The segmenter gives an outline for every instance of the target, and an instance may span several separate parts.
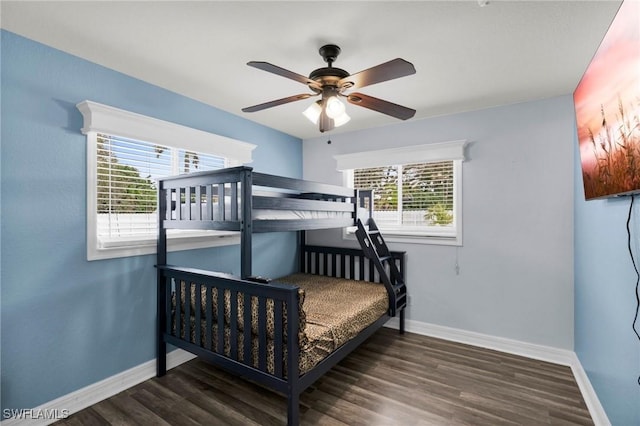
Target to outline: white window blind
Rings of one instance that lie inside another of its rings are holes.
[[[82,114],[84,124],[81,130],[86,136],[87,146],[87,260],[94,260],[156,253],[157,228],[156,179],[164,176],[236,166],[252,162],[252,152],[255,145],[230,138],[90,101],[83,101],[76,105]],[[226,231],[168,230],[168,250],[172,251],[211,247],[240,243],[237,233]]]
[[[358,189],[374,189],[374,209],[373,216],[388,241],[428,244],[462,245],[462,163],[465,159],[466,140],[456,141],[426,144],[344,154],[334,156],[338,169],[344,172],[345,184]],[[347,228],[345,233],[346,237],[353,232],[354,228]]]
[[[451,235],[455,232],[454,185],[454,169],[453,160],[433,163],[419,163],[359,169],[353,170],[354,187],[358,189],[374,189],[374,218],[377,224],[384,229],[403,230],[409,233],[413,232],[422,233],[427,232],[444,235]]]
[[[104,248],[142,239],[157,238],[157,179],[163,177],[196,171],[204,171],[225,168],[225,159],[221,157],[154,144],[111,135],[98,134],[96,138],[96,156],[97,234],[99,247]]]

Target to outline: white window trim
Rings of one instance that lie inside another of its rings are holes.
[[[353,170],[361,168],[381,167],[391,165],[401,165],[413,163],[422,163],[446,161],[453,161],[453,166],[455,218],[455,235],[445,235],[439,236],[431,230],[427,231],[413,231],[405,229],[397,230],[385,228],[384,233],[385,241],[401,243],[462,246],[463,227],[462,222],[462,164],[465,159],[466,140],[455,141],[427,144],[372,151],[335,155],[338,170],[343,172],[343,185],[348,186],[353,186]],[[354,227],[343,228],[343,239],[350,240],[355,240]]]
[[[87,138],[87,260],[94,260],[153,254],[156,253],[157,243],[155,238],[142,238],[116,244],[107,242],[100,244],[97,235],[97,134],[101,133],[113,135],[224,157],[228,159],[228,166],[235,166],[252,162],[252,152],[256,145],[157,119],[89,101],[84,101],[76,105],[83,116],[84,125],[81,131]],[[239,234],[222,231],[178,231],[168,233],[168,251],[174,251],[239,244]]]

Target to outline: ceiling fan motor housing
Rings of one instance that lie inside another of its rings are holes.
[[[309,79],[315,81],[321,86],[331,86],[338,87],[338,82],[344,78],[350,75],[348,71],[338,68],[334,68],[331,64],[335,61],[341,50],[337,45],[330,44],[321,47],[319,50],[320,55],[323,57],[324,61],[328,63],[328,67],[319,68],[313,71],[309,75]],[[317,93],[323,92],[322,90],[309,86]]]
[[[325,67],[314,70],[310,74],[308,78],[318,83],[322,86],[329,85],[337,87],[340,80],[351,75],[346,71],[339,68],[329,67]],[[319,93],[322,90],[318,90],[311,86],[311,89]]]

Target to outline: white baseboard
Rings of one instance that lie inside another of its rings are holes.
[[[130,388],[155,376],[156,372],[156,360],[154,359],[66,395],[46,403],[29,411],[31,419],[10,418],[0,422],[0,426],[28,425],[33,426],[48,425],[59,419],[45,419],[48,415],[64,413],[70,415]],[[195,355],[181,349],[177,349],[167,354],[167,369],[173,368],[196,357]]]
[[[524,342],[448,327],[411,320],[405,320],[405,330],[409,332],[489,349],[562,365],[570,366],[590,414],[596,426],[612,426],[576,354],[572,351]],[[392,318],[387,322],[386,327],[399,329],[399,318]]]
[[[577,355],[574,352],[574,363],[571,365],[572,371],[594,422],[596,426],[612,426],[600,401]]]
[[[521,356],[562,365],[571,366],[575,355],[573,351],[528,343],[479,333],[412,320],[405,320],[405,330],[414,333],[489,349]],[[399,322],[398,318],[392,318],[385,326],[393,328],[399,328]]]

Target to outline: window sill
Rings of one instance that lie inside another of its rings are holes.
[[[381,229],[382,235],[386,243],[398,243],[411,244],[434,245],[457,246],[462,246],[462,236],[458,234],[444,234],[446,233],[438,234],[413,231],[393,230],[387,229]],[[356,241],[355,232],[356,227],[343,228],[343,240]]]
[[[88,246],[87,251],[87,260],[91,261],[96,260],[145,255],[154,254],[157,252],[157,238],[144,238],[134,238],[123,240],[102,240],[94,247]],[[240,243],[240,237],[238,233],[234,232],[215,231],[208,233],[204,233],[201,231],[183,231],[178,235],[168,235],[167,242],[167,250],[170,252],[215,247],[231,245],[236,245]]]

